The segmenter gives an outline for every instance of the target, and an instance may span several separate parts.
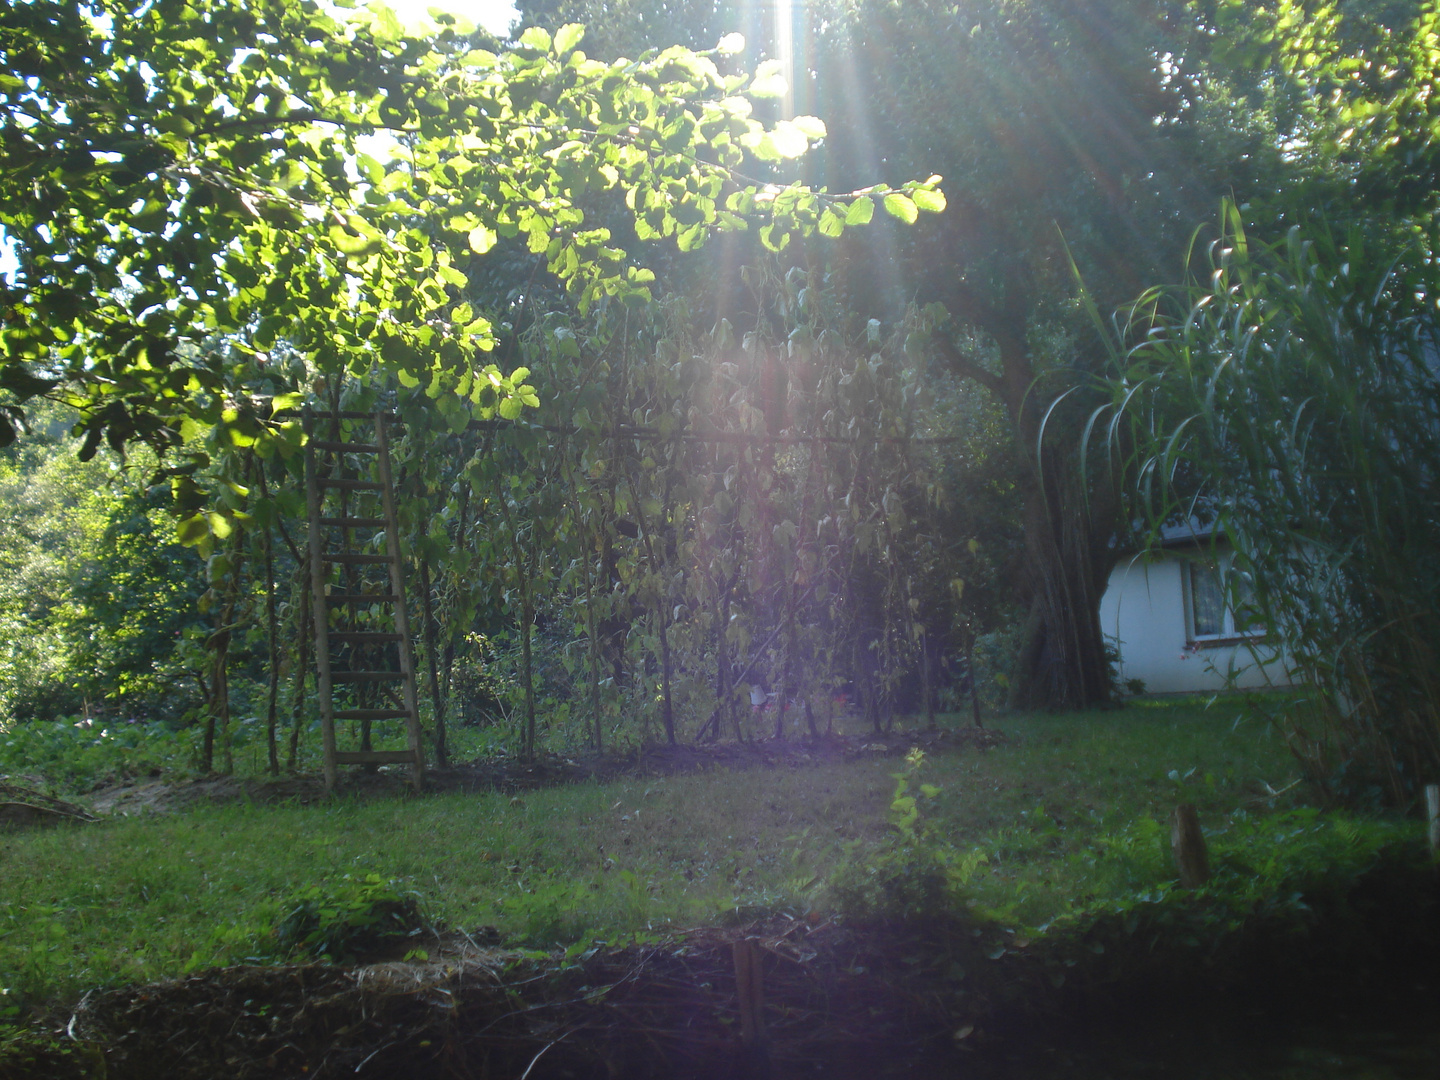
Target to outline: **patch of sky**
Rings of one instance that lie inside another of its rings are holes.
[[[384,6],[389,7],[407,30],[434,29],[438,25],[430,12],[442,12],[469,21],[502,39],[508,38],[511,25],[519,16],[511,0],[441,0],[437,3],[430,0],[390,0]],[[377,3],[371,7],[383,6]]]
[[[14,242],[4,227],[0,225],[0,275],[5,278],[7,284],[13,284],[14,277],[19,268]]]

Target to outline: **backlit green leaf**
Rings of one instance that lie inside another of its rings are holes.
[[[778,156],[787,159],[799,157],[805,153],[809,145],[806,135],[797,125],[787,121],[780,121],[768,136]]]
[[[479,254],[485,254],[494,246],[498,239],[496,232],[487,227],[482,225],[471,230],[468,235],[468,243],[471,250]]]
[[[942,191],[917,188],[910,194],[918,210],[928,212],[941,212],[947,207],[946,199]]]
[[[866,196],[859,196],[851,203],[846,212],[845,221],[846,226],[852,226],[868,224],[872,220],[874,211],[874,203],[872,199]]]
[[[779,98],[785,96],[789,89],[789,84],[782,73],[783,69],[779,61],[773,59],[762,62],[757,68],[753,79],[747,91],[749,97],[758,99]]]
[[[519,39],[519,43],[522,48],[530,49],[541,52],[549,52],[552,42],[549,32],[540,26],[532,26],[525,29]]]
[[[585,35],[585,28],[582,24],[572,23],[562,26],[556,33],[553,45],[555,53],[562,57],[571,52],[579,45]]]
[[[892,192],[884,197],[883,201],[885,210],[894,217],[908,224],[912,224],[918,219],[918,210],[914,201],[900,193]]]
[[[790,122],[812,140],[817,140],[825,138],[827,133],[825,123],[818,117],[806,115],[801,115],[793,118]]]

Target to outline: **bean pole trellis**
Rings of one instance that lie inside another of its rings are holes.
[[[514,345],[544,407],[512,421],[442,411],[423,391],[398,387],[385,374],[312,382],[313,404],[363,427],[378,408],[391,411],[397,508],[429,758],[447,763],[454,723],[486,723],[520,752],[824,731],[832,722],[836,695],[846,693],[880,731],[900,708],[930,710],[943,654],[965,651],[954,554],[973,538],[955,534],[939,472],[968,439],[931,395],[923,318],[895,328],[833,329],[842,319],[807,296],[805,272],[794,270],[773,282],[783,302],[741,336],[725,320],[703,332],[678,300],[611,321],[595,315],[583,341],[571,329],[585,321],[563,310],[536,320]],[[317,710],[309,643],[314,609],[304,577],[300,454],[294,395],[234,422],[262,426],[269,436],[215,457],[217,486],[235,528],[210,554],[212,637],[209,745],[228,764],[231,717],[218,700],[228,689],[217,673],[236,660],[223,646],[244,636],[266,642],[265,728],[270,769],[300,764]],[[750,687],[769,690],[771,709],[752,714]],[[374,745],[393,750],[380,723]],[[289,716],[288,755],[280,730]]]
[[[447,760],[447,724],[482,719],[462,692],[480,673],[508,689],[483,720],[505,724],[523,753],[547,743],[566,747],[784,734],[800,725],[816,735],[832,722],[835,694],[848,691],[878,730],[888,726],[907,680],[921,687],[904,703],[927,708],[934,696],[935,653],[945,647],[955,604],[934,519],[936,458],[966,436],[940,433],[920,387],[921,359],[915,333],[848,335],[822,328],[828,313],[806,307],[803,271],[782,277],[784,337],[763,327],[738,338],[727,321],[697,334],[681,304],[663,306],[638,329],[594,319],[589,339],[577,342],[562,314],[539,319],[518,344],[549,418],[451,422],[423,396],[362,380],[328,387],[329,404],[368,418],[374,406],[392,407],[399,422],[394,442],[400,521],[412,590],[426,727],[436,759]],[[301,641],[309,608],[297,599],[284,607]],[[770,692],[771,709],[753,717],[748,690],[757,685]],[[293,702],[303,717],[305,696],[297,682]]]

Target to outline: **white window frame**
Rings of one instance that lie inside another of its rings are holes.
[[[1245,629],[1237,629],[1228,590],[1223,583],[1233,567],[1234,551],[1223,551],[1213,556],[1183,558],[1182,579],[1184,622],[1187,642],[1201,647],[1233,644],[1264,637],[1268,633],[1264,626]],[[1195,603],[1195,575],[1198,571],[1213,574],[1220,593],[1221,616],[1219,633],[1197,633]]]

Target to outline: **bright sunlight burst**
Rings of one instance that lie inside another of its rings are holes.
[[[434,10],[447,12],[471,21],[501,38],[508,37],[511,24],[518,16],[517,10],[509,0],[421,0],[391,0],[388,4],[408,29],[423,23],[434,24],[427,12]]]

